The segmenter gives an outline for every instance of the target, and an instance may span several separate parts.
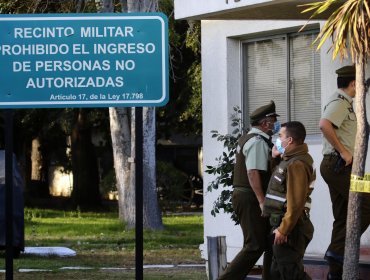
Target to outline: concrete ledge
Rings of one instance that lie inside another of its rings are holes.
[[[313,279],[322,280],[326,280],[326,276],[328,272],[328,267],[327,263],[324,259],[324,255],[306,255],[304,261],[305,270]],[[361,248],[361,252],[359,266],[359,274],[360,272],[359,279],[370,279],[370,260],[369,256],[366,251],[365,253],[363,248]]]
[[[304,260],[304,264],[305,270],[310,276],[314,280],[327,280],[326,276],[328,272],[328,267],[327,263],[324,259],[324,255],[305,255]],[[359,267],[360,279],[370,279],[370,250],[361,248],[361,251]],[[245,280],[255,280],[262,279],[261,273],[256,275],[248,275]]]
[[[76,256],[76,252],[75,251],[65,247],[25,247],[23,254],[37,255],[40,256],[50,256],[69,257]]]
[[[95,270],[93,269],[108,271],[116,271],[135,270],[135,267],[97,267],[86,267],[76,266],[73,266],[69,267],[63,267],[52,269],[32,269],[22,268],[18,269],[18,272],[26,273],[41,272],[53,272],[61,270]],[[144,265],[143,268],[146,269],[154,269],[152,268],[161,269],[174,269],[178,268],[195,269],[206,269],[206,265],[204,264],[195,264],[173,265],[163,265],[157,264],[159,265]],[[2,273],[6,273],[5,269],[0,269],[0,274]]]

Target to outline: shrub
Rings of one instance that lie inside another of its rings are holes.
[[[178,206],[182,205],[185,185],[188,179],[188,175],[176,168],[170,163],[162,161],[157,161],[157,192],[159,203],[162,209],[173,209]]]
[[[216,140],[222,142],[225,149],[221,155],[215,159],[217,164],[213,166],[206,166],[205,172],[209,174],[215,175],[215,179],[209,183],[207,190],[210,192],[214,190],[223,189],[213,205],[211,213],[215,217],[223,208],[224,213],[230,213],[233,221],[238,222],[237,218],[233,209],[231,200],[233,189],[232,190],[233,180],[232,175],[234,167],[237,144],[237,139],[241,136],[243,127],[240,107],[234,107],[234,112],[231,117],[231,125],[234,129],[231,134],[222,135],[217,130],[211,130],[212,138],[216,138]]]
[[[117,191],[117,187],[115,174],[115,170],[113,169],[107,173],[101,181],[100,186],[101,194],[106,197],[110,192],[114,192]]]

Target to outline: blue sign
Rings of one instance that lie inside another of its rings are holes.
[[[0,15],[0,32],[2,36],[0,44],[0,108],[104,107],[112,107],[127,106],[131,107],[162,106],[168,102],[168,22],[166,16],[160,13],[128,14],[53,14],[31,15]]]

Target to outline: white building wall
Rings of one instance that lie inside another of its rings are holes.
[[[207,165],[216,165],[215,158],[220,156],[223,148],[220,142],[211,137],[210,130],[217,130],[222,134],[230,133],[230,117],[233,112],[233,107],[241,104],[242,85],[241,68],[240,37],[245,37],[251,34],[267,31],[273,33],[279,30],[303,25],[307,21],[202,21],[202,61],[203,135],[203,171]],[[310,153],[314,159],[317,172],[317,178],[314,191],[312,195],[312,201],[311,219],[315,228],[314,237],[305,253],[309,254],[323,255],[330,241],[333,217],[332,216],[331,203],[327,187],[320,175],[319,168],[322,157],[321,152],[321,135],[307,137],[306,141],[309,146]],[[214,179],[211,175],[204,173],[204,243],[200,246],[203,257],[207,260],[206,244],[207,236],[226,236],[227,250],[227,260],[231,261],[242,246],[243,236],[239,226],[235,226],[227,214],[219,214],[214,218],[210,213],[214,202],[220,193],[216,191],[207,192],[207,186]],[[330,53],[326,53],[330,45],[326,44],[320,49],[321,61],[321,74],[322,108],[328,98],[336,89],[336,79],[335,70],[341,65],[339,60],[333,61]],[[367,231],[361,240],[363,245],[370,246],[370,235]],[[351,64],[348,60],[344,65]]]

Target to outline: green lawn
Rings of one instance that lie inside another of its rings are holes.
[[[54,210],[29,209],[25,210],[25,240],[26,246],[58,246],[67,247],[76,251],[77,256],[64,258],[23,255],[18,259],[14,259],[14,279],[130,279],[134,279],[135,270],[125,270],[121,268],[135,268],[135,230],[125,230],[124,225],[119,221],[116,213],[93,213],[69,212]],[[163,216],[164,230],[160,231],[144,230],[144,264],[204,264],[204,260],[201,259],[198,247],[203,241],[203,217],[199,214],[185,216]],[[204,268],[176,268],[172,269],[144,269],[144,279],[206,279]],[[18,273],[21,268],[42,269],[52,270],[49,272],[36,272]],[[59,268],[72,267],[88,267],[90,270],[67,271]],[[0,268],[5,269],[4,251],[0,263]],[[118,268],[114,270],[102,270],[102,268]],[[0,273],[0,278],[5,277],[5,273]]]

